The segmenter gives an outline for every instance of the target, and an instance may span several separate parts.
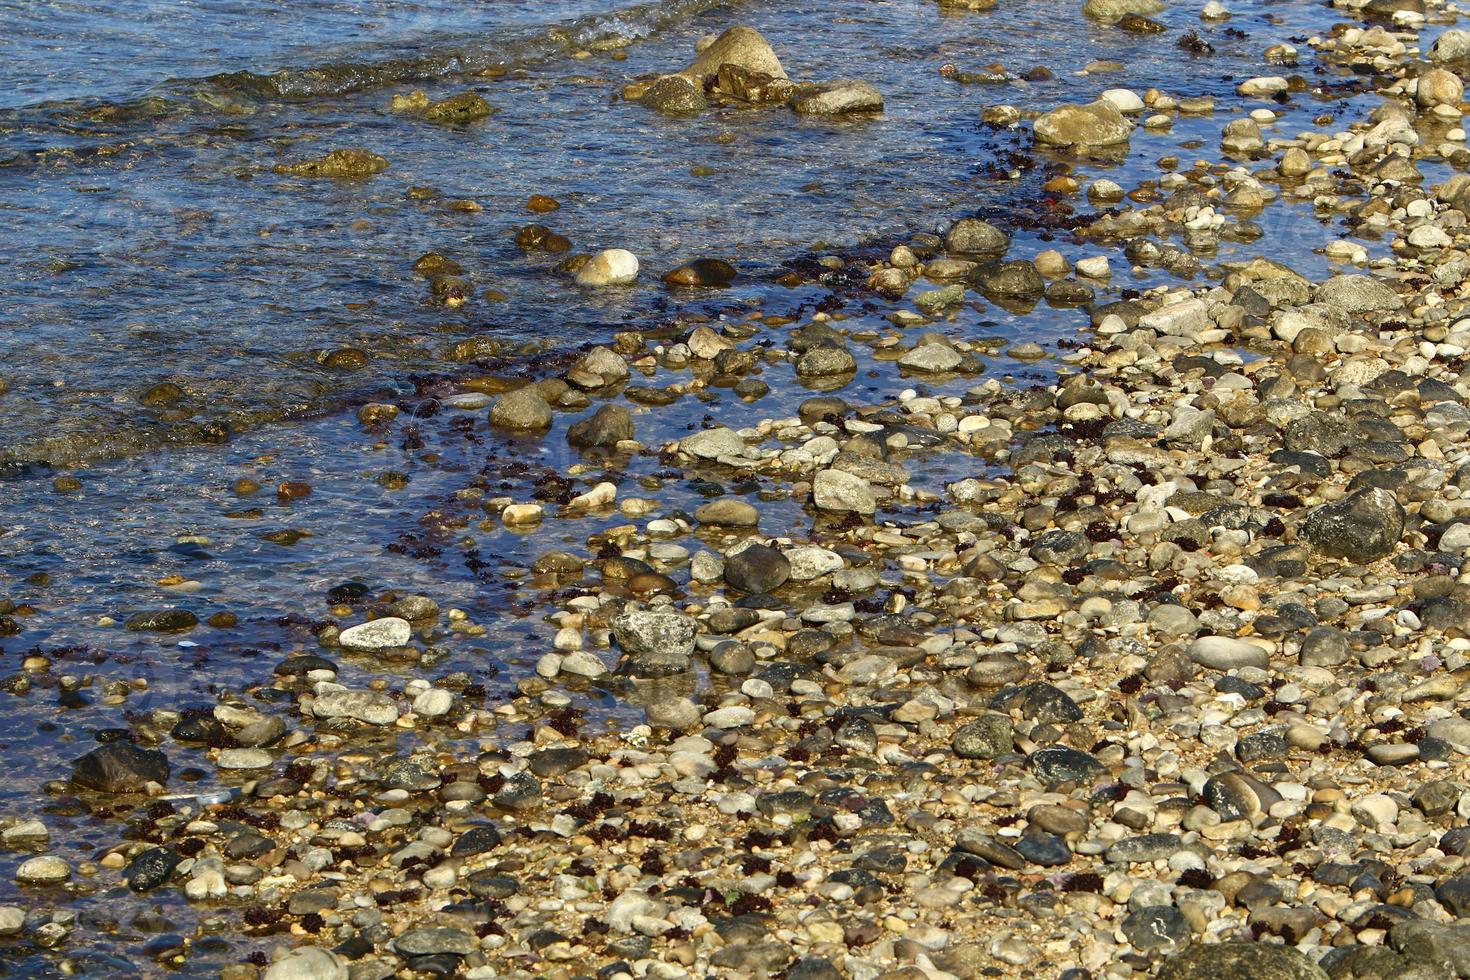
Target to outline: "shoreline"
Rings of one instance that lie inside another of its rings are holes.
[[[114,836],[74,868],[21,818],[0,820],[7,845],[36,849],[19,871],[40,896],[70,880],[140,906],[174,889],[205,906],[210,922],[151,949],[160,968],[187,972],[213,936],[243,927],[251,960],[222,968],[230,980],[378,980],[400,972],[479,977],[767,976],[904,980],[978,976],[1317,978],[1391,975],[1428,963],[1470,964],[1470,842],[1459,815],[1469,807],[1470,581],[1463,580],[1469,423],[1466,177],[1420,183],[1406,133],[1463,105],[1463,86],[1423,73],[1415,90],[1369,120],[1334,119],[1318,137],[1271,142],[1238,108],[1267,109],[1254,95],[1209,117],[1225,141],[1127,188],[1089,177],[1093,199],[1115,208],[1067,240],[1018,243],[1024,230],[963,217],[940,235],[915,232],[874,262],[829,253],[795,263],[786,296],[771,283],[707,315],[677,311],[657,330],[627,330],[545,365],[537,382],[495,393],[448,380],[432,411],[363,414],[356,452],[412,459],[426,509],[389,546],[423,564],[415,581],[363,583],[323,568],[324,597],[270,634],[209,710],[128,702],[143,689],[93,692],[38,647],[23,670],[41,690],[115,695],[120,725],[48,791]],[[1287,194],[1395,237],[1388,257],[1339,248],[1358,268],[1312,281],[1278,255],[1212,268],[1212,246],[1256,216],[1292,221]],[[102,626],[209,647],[234,609],[181,594],[176,603]],[[1053,129],[1133,139],[1172,97],[1119,89]],[[1044,304],[1077,327],[1050,351],[1023,333],[1000,341],[975,318]],[[1321,43],[1384,79],[1414,59],[1361,28]],[[0,931],[66,958],[66,928],[0,901]],[[306,477],[278,481],[275,503],[288,516],[338,487]],[[498,634],[460,601],[481,591],[526,634]],[[1086,201],[1089,186],[1056,172],[1037,205]],[[230,800],[195,806],[173,796],[188,778],[232,789]],[[1179,271],[1166,285],[1111,286],[1128,266]],[[238,507],[264,510],[270,482],[240,476]],[[425,587],[452,560],[469,569],[452,596]]]

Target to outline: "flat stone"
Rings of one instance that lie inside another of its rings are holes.
[[[33,885],[53,885],[65,882],[71,877],[71,868],[65,860],[50,854],[31,858],[21,863],[15,873],[15,878],[18,883]]]
[[[340,633],[338,642],[343,647],[351,650],[370,651],[402,647],[410,641],[412,634],[411,624],[405,619],[390,616],[377,619],[350,627]]]
[[[350,718],[370,724],[379,725],[393,724],[399,718],[399,710],[395,702],[384,693],[372,691],[331,690],[318,695],[313,703],[312,714],[319,718]]]
[[[166,784],[170,774],[169,760],[161,751],[145,749],[125,742],[112,742],[92,750],[75,761],[71,781],[80,787],[106,793],[136,793],[145,791],[149,783]]]
[[[264,974],[263,980],[349,980],[349,969],[347,961],[337,953],[318,947],[307,946],[294,949],[272,963]]]
[[[273,754],[263,749],[253,748],[222,749],[216,761],[219,768],[229,770],[262,769],[272,767],[274,760]]]
[[[395,951],[406,956],[419,956],[445,953],[466,957],[478,950],[478,944],[473,936],[463,930],[453,928],[425,927],[410,930],[398,936],[393,943]]]
[[[1246,667],[1267,668],[1269,664],[1269,654],[1261,647],[1243,640],[1220,636],[1206,636],[1196,640],[1188,647],[1187,654],[1191,661],[1210,669],[1219,670],[1232,670]]]

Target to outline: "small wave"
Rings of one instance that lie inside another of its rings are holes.
[[[612,50],[646,41],[710,9],[731,4],[734,0],[656,0],[614,11],[590,15],[566,23],[501,30],[483,34],[423,39],[411,53],[385,54],[380,46],[322,64],[283,67],[272,71],[233,71],[204,77],[168,80],[136,98],[117,100],[53,100],[0,111],[0,166],[46,160],[94,139],[117,140],[131,132],[182,117],[246,115],[263,103],[306,101],[394,86],[513,69],[581,50]]]

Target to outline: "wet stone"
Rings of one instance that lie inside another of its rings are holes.
[[[411,640],[412,628],[408,621],[399,617],[389,616],[352,626],[342,631],[338,639],[341,646],[348,649],[364,651],[371,651],[404,646]]]
[[[697,627],[693,619],[679,614],[643,611],[630,611],[613,620],[612,628],[617,641],[628,656],[627,665],[629,672],[650,677],[665,676],[686,669],[693,649]]]
[[[589,757],[585,750],[573,747],[546,749],[533,753],[528,760],[531,771],[541,778],[553,778],[575,770],[586,763]]]
[[[198,619],[191,611],[176,609],[164,609],[139,612],[129,616],[125,623],[127,629],[137,632],[179,632],[191,629],[198,624]]]
[[[568,428],[567,437],[569,444],[581,448],[614,448],[620,441],[631,440],[635,437],[633,418],[627,408],[620,405],[605,405],[588,418],[577,422]]]
[[[72,773],[72,782],[79,787],[106,793],[135,793],[144,791],[149,783],[167,784],[170,773],[169,761],[161,751],[145,749],[125,742],[112,742],[93,750],[76,760]]]

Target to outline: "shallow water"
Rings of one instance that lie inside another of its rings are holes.
[[[923,1],[651,5],[628,12],[577,0],[527,7],[500,2],[130,3],[0,3],[0,209],[10,231],[0,246],[0,461],[12,474],[0,488],[0,598],[34,607],[18,635],[0,638],[4,674],[36,647],[58,660],[26,696],[7,696],[0,814],[45,816],[54,852],[78,862],[116,841],[116,824],[46,811],[44,787],[128,711],[211,704],[217,692],[270,683],[270,666],[292,651],[316,649],[309,624],[327,614],[326,589],[353,579],[378,590],[423,591],[487,627],[484,637],[447,636],[432,676],[465,669],[496,698],[529,672],[553,633],[522,604],[540,592],[522,576],[531,558],[624,518],[552,522],[530,537],[488,524],[465,488],[526,500],[542,465],[566,471],[565,416],[545,439],[519,443],[488,431],[484,413],[431,409],[454,384],[426,382],[454,341],[481,334],[562,351],[607,336],[624,325],[669,324],[679,316],[808,313],[827,291],[774,284],[784,262],[880,247],[975,212],[1017,229],[1015,257],[1057,246],[1072,258],[1100,251],[1044,229],[1041,186],[1053,161],[1030,152],[1026,132],[998,133],[979,124],[983,106],[1004,102],[1035,110],[1121,86],[1218,97],[1215,116],[1179,119],[1171,133],[1137,133],[1125,161],[1077,165],[1132,187],[1166,154],[1213,159],[1238,78],[1264,72],[1259,53],[1272,42],[1296,37],[1308,78],[1316,72],[1301,35],[1326,30],[1335,16],[1317,3],[1236,3],[1228,25],[1201,25],[1186,4],[1163,16],[1170,33],[1144,39],[1080,22],[1049,3],[1007,0],[991,14],[947,14]],[[785,109],[715,110],[693,119],[665,119],[618,98],[624,81],[686,65],[698,38],[738,22],[761,28],[795,79],[869,78],[888,100],[882,119],[836,123],[798,120]],[[646,270],[637,287],[594,295],[575,289],[549,256],[521,253],[510,235],[531,220],[547,222],[583,251],[622,245],[638,253]],[[1267,254],[1315,276],[1329,268],[1317,249],[1348,230],[1313,218],[1309,205],[1273,204],[1255,219],[1264,236],[1247,246],[1225,242],[1212,261]],[[955,337],[1053,342],[1075,334],[1086,314],[1043,306],[1023,317],[979,303],[943,327]],[[792,414],[806,390],[766,372],[775,392],[748,406],[726,391],[654,411],[662,431],[695,428],[706,412],[733,426]],[[388,111],[389,99],[419,86],[435,98],[475,88],[500,111],[480,124],[444,128]],[[383,153],[392,166],[370,181],[322,181],[276,175],[271,167],[348,145]],[[239,614],[239,627],[161,639],[99,622],[169,605]],[[452,310],[434,305],[411,263],[429,249],[459,259],[476,288],[505,294]],[[127,923],[146,904],[103,888],[87,898],[15,890],[12,871],[24,855],[0,853],[0,901],[109,911]],[[736,260],[742,284],[720,295],[671,294],[658,282],[662,272],[699,255]],[[370,394],[420,411],[419,444],[363,432],[349,408]],[[686,479],[638,491],[661,467],[650,457],[618,462],[624,489],[691,511],[702,489]],[[1267,134],[1305,131],[1323,111],[1347,117],[1372,99],[1297,97]],[[939,74],[946,62],[971,71],[996,61],[1015,74],[1046,64],[1054,81],[960,86]],[[288,506],[229,492],[236,478],[310,481],[316,492]],[[217,947],[196,946],[186,973],[204,975],[260,944],[225,936]],[[149,936],[132,927],[95,943],[93,952],[144,963]],[[1048,379],[1058,368],[992,357],[987,375],[1017,385]],[[854,401],[883,399],[902,386],[891,363],[842,392]],[[317,354],[346,345],[370,354],[367,370],[341,375],[319,365]],[[163,380],[187,391],[182,407],[147,409],[136,395]],[[57,711],[57,674],[92,677],[83,704]],[[176,895],[162,899],[177,929],[190,932],[213,911],[187,908]],[[56,957],[15,949],[12,973],[48,976]],[[220,789],[211,763],[171,747],[176,767],[199,765],[201,792]],[[1159,269],[1132,277],[1116,252],[1114,289],[1170,281]],[[395,674],[394,668],[342,657],[345,682]],[[931,489],[962,474],[915,461],[916,484]],[[807,519],[794,501],[770,501],[765,512],[799,530]],[[227,419],[237,434],[224,445],[199,445],[208,420]],[[1189,55],[1173,43],[1188,28],[1211,41],[1214,56]],[[541,219],[523,209],[533,192],[555,196],[563,207]],[[847,326],[888,330],[878,314],[853,303]],[[545,362],[513,357],[493,366],[503,377],[545,368]],[[81,480],[81,492],[59,493],[49,479],[66,466]],[[1123,74],[1078,74],[1096,57],[1122,61]],[[405,489],[387,490],[376,479],[389,470],[409,477]],[[134,684],[127,698],[108,703],[109,682]],[[504,65],[499,78],[446,70]],[[977,382],[960,378],[936,387],[958,395]],[[91,972],[123,975],[117,961]],[[281,530],[311,535],[282,544]]]
[[[236,431],[327,405],[343,392],[381,389],[434,366],[452,341],[481,332],[567,344],[669,303],[657,275],[692,256],[720,254],[757,276],[785,257],[941,226],[960,212],[1006,216],[1041,183],[1040,167],[1010,176],[1021,137],[981,127],[980,108],[1001,101],[1032,109],[1090,96],[1117,83],[1226,97],[1265,45],[1320,21],[1313,4],[1268,5],[1279,25],[1241,14],[1226,28],[1199,26],[1183,8],[1168,16],[1173,26],[1201,31],[1218,49],[1211,58],[1187,54],[1165,37],[1143,39],[1098,26],[1078,40],[1074,17],[1056,18],[1048,4],[1020,2],[988,14],[946,15],[924,0],[858,4],[825,0],[800,11],[758,1],[731,9],[697,2],[573,20],[575,35],[629,43],[622,62],[601,51],[581,60],[526,41],[558,33],[548,24],[510,24],[507,4],[466,5],[492,38],[519,38],[510,74],[493,80],[455,75],[289,100],[215,86],[218,109],[143,76],[178,70],[204,78],[201,51],[184,67],[145,57],[127,94],[101,88],[118,115],[75,101],[0,116],[0,207],[12,232],[0,246],[0,354],[7,383],[2,462],[62,464],[208,437],[204,422],[222,418]],[[698,36],[739,21],[761,25],[796,78],[871,77],[888,98],[882,119],[839,123],[797,120],[785,109],[714,111],[693,119],[665,119],[617,99],[624,80],[684,65]],[[586,296],[553,271],[557,258],[521,253],[510,240],[532,193],[551,194],[564,206],[544,219],[582,250],[628,245],[647,269],[639,287],[609,296]],[[364,5],[320,9],[293,29],[333,45],[313,62],[353,79],[399,62],[407,42],[345,50]],[[389,112],[389,98],[422,84],[434,98],[475,87],[500,111],[480,124],[446,128]],[[460,260],[477,290],[494,287],[508,297],[451,310],[433,305],[411,263],[431,248]],[[389,158],[390,170],[369,181],[323,181],[277,175],[270,168],[344,146],[363,146]],[[1196,137],[1214,142],[1219,116],[1182,120],[1171,135],[1136,137],[1124,175]],[[1015,74],[1045,63],[1055,80],[999,86],[954,84],[937,71],[948,61],[969,69],[998,61]],[[231,48],[264,78],[302,53],[262,41]],[[343,374],[318,364],[319,355],[343,345],[361,348],[373,359],[367,371]],[[180,384],[189,397],[164,412],[137,404],[138,393],[163,380]],[[1291,133],[1331,104],[1307,97],[1288,107],[1274,131]],[[45,47],[30,27],[8,72],[37,64]],[[1124,76],[1077,74],[1093,58],[1113,58],[1130,67]],[[1280,246],[1306,258],[1317,242],[1294,226]],[[463,10],[446,4],[417,9],[438,29]],[[139,97],[160,91],[166,107],[140,117]],[[150,51],[171,38],[139,22]],[[82,59],[73,80],[55,85],[87,85],[90,61]],[[136,39],[125,34],[111,53],[126,60]],[[380,14],[386,32],[408,23],[389,14]],[[222,33],[243,13],[226,4]],[[454,50],[431,32],[428,51]]]

